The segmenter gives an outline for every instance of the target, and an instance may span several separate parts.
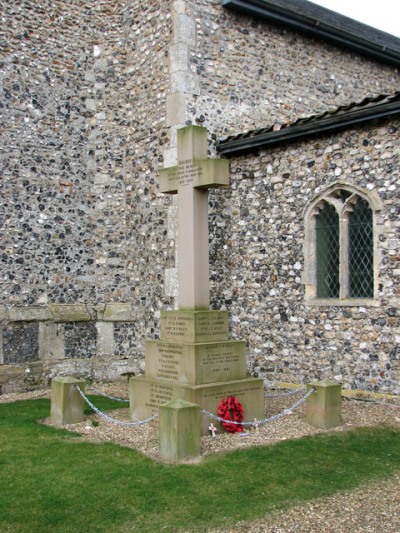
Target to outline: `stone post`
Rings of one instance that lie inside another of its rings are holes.
[[[79,392],[75,389],[75,385],[79,385],[80,389],[84,392],[85,382],[69,376],[67,377],[60,377],[52,380],[51,399],[51,420],[52,424],[60,426],[67,424],[72,424],[84,421],[84,401]]]
[[[196,458],[200,455],[200,406],[183,400],[175,400],[159,406],[159,430],[160,452],[161,457],[168,461],[178,462],[185,461]]]
[[[313,388],[317,389],[308,397],[306,405],[306,418],[309,424],[317,428],[326,429],[332,428],[341,424],[341,385],[333,381],[327,380],[311,383],[307,387],[307,391]]]

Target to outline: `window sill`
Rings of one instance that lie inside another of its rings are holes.
[[[333,298],[331,299],[305,299],[304,304],[310,306],[314,306],[337,307],[379,307],[381,303],[377,300],[372,298],[353,298],[355,299],[350,298],[342,299]]]

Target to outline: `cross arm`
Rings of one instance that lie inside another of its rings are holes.
[[[205,189],[223,187],[229,186],[229,161],[225,159],[216,158],[214,159],[186,161],[182,162],[177,166],[165,168],[160,170],[160,192],[174,194],[178,192],[179,187],[190,185],[193,187]]]

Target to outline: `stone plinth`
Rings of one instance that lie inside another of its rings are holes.
[[[196,458],[200,455],[200,408],[198,405],[181,400],[176,400],[160,406],[159,411],[159,431],[160,453],[161,457],[168,461],[181,462]]]
[[[23,381],[24,369],[17,365],[10,365],[0,364],[0,394],[17,391],[20,387],[19,383]],[[0,344],[2,340],[1,329],[0,329]],[[0,345],[0,359],[1,357],[1,347]]]
[[[335,382],[327,380],[324,380],[307,385],[307,391],[315,387],[315,392],[308,398],[306,406],[306,417],[308,422],[316,428],[327,429],[340,425],[341,421],[341,385]]]
[[[0,364],[0,385],[4,385],[4,384],[8,383],[8,381],[24,373],[24,369],[22,367],[15,365],[10,365]]]
[[[161,311],[161,339],[166,340],[180,342],[199,343],[214,342],[228,339],[228,332],[229,324],[227,311],[213,311],[209,310],[193,311],[178,310],[176,311]]]
[[[161,340],[147,340],[145,346],[146,376],[171,381],[195,385],[199,384],[238,379],[246,377],[246,354],[244,341],[228,340],[228,313],[224,311],[164,311],[161,315]]]
[[[75,388],[78,384],[83,393],[85,389],[85,382],[71,377],[60,377],[52,380],[51,397],[51,422],[56,425],[60,426],[82,422],[84,418],[84,400]]]
[[[244,341],[227,340],[223,342],[205,343],[176,343],[165,341],[146,341],[145,347],[146,351],[146,376],[191,384],[199,384],[216,382],[226,380],[233,380],[242,378],[246,376],[246,350]]]
[[[216,415],[220,400],[230,395],[237,396],[244,409],[245,420],[249,421],[255,419],[264,419],[264,391],[262,379],[249,377],[237,380],[227,381],[198,385],[184,384],[143,376],[130,377],[130,407],[132,420],[143,420],[157,413],[160,405],[171,401],[180,399],[197,404],[204,410]],[[204,414],[201,418],[201,433],[205,436],[208,432],[209,419]],[[220,430],[224,431],[221,425],[217,424]]]

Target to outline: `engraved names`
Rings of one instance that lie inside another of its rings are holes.
[[[259,393],[260,389],[260,385],[259,382],[255,382],[254,385],[244,386],[246,387],[240,386],[236,386],[232,384],[229,385],[229,394],[233,394],[239,397],[244,397],[250,393]],[[224,396],[225,392],[221,386],[221,390],[217,390],[213,388],[209,391],[202,394],[202,398],[209,399],[220,400],[222,396]],[[247,384],[249,380],[246,380]]]
[[[168,379],[179,381],[179,370],[181,358],[183,354],[183,348],[181,344],[158,343],[157,346],[159,366],[158,369],[158,374],[157,372],[159,378]]]
[[[198,329],[198,333],[200,336],[219,335],[227,334],[227,321],[225,316],[221,315],[214,317],[209,314],[205,314],[198,317],[197,323]]]
[[[219,341],[228,339],[228,313],[224,311],[201,311],[192,313],[180,311],[164,311],[161,317],[161,337],[166,340],[185,342],[196,342]]]
[[[244,341],[229,340],[222,342],[192,343],[183,343],[155,340],[147,340],[146,345],[146,374],[150,377],[182,383],[195,384],[211,383],[220,380],[240,379],[246,377],[246,350]]]
[[[166,314],[162,317],[162,336],[167,339],[174,338],[182,338],[186,336],[193,330],[194,316],[186,314],[179,314],[173,312]]]
[[[150,383],[149,394],[148,400],[144,403],[146,407],[151,408],[153,413],[158,412],[159,405],[166,403],[172,400],[173,392],[173,387],[160,383]]]

